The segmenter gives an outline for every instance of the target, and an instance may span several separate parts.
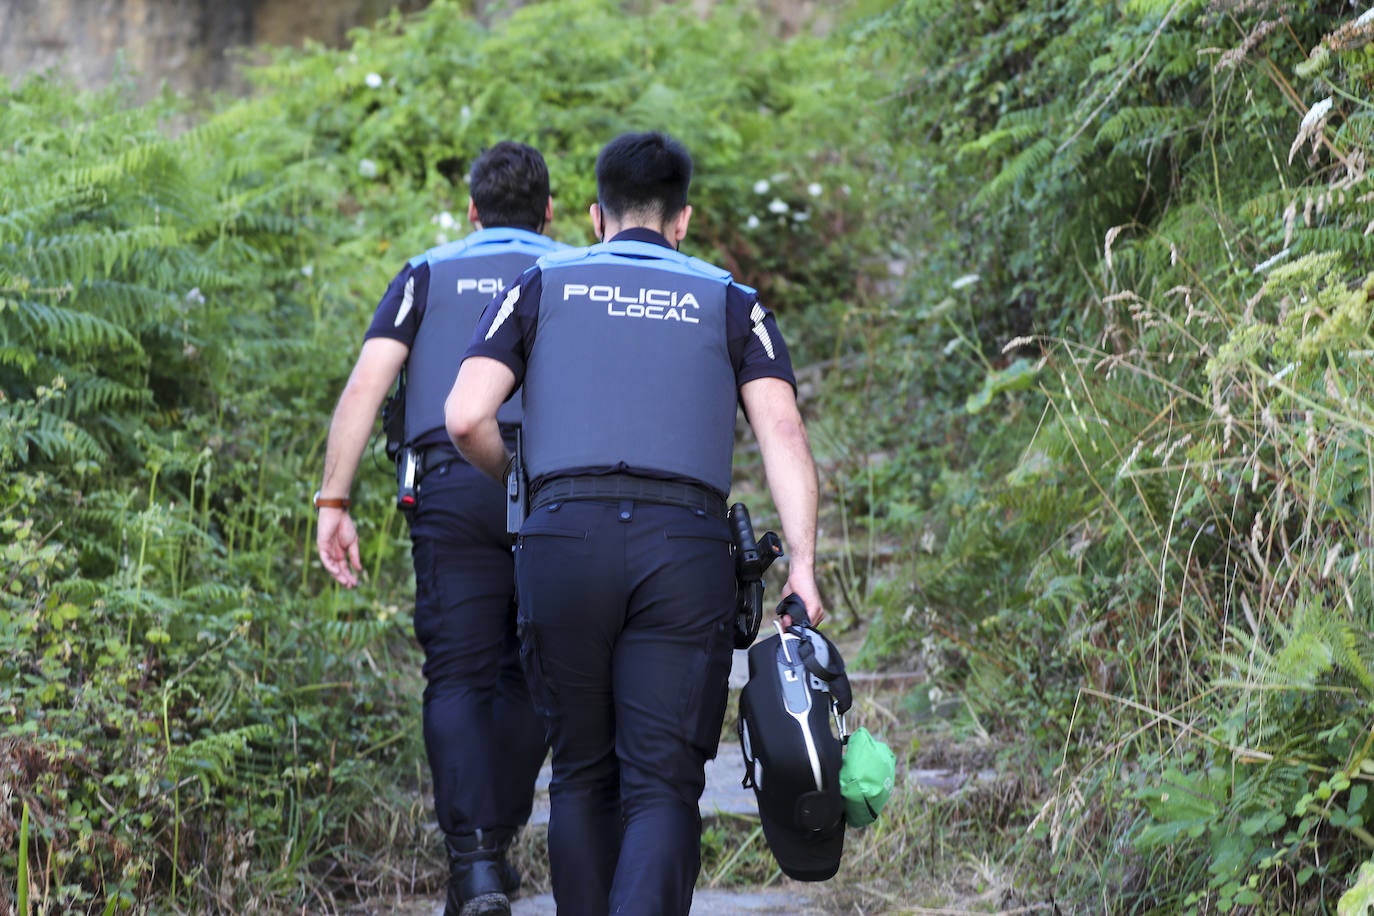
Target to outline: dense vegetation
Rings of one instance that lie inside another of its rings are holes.
[[[697,154],[692,251],[733,267],[778,310],[809,380],[804,394],[844,550],[825,572],[837,623],[870,624],[863,664],[921,665],[929,676],[901,712],[932,734],[989,738],[1024,787],[978,819],[935,811],[913,867],[872,873],[878,895],[951,846],[1001,862],[1020,902],[1087,912],[1333,912],[1374,906],[1371,552],[1372,394],[1374,19],[1365,3],[874,0],[825,35],[773,39],[747,5],[718,4],[705,20],[678,7],[565,0],[529,6],[485,29],[451,2],[356,33],[349,50],[280,51],[252,71],[254,94],[196,109],[170,95],[137,107],[121,87],[91,95],[36,77],[0,95],[0,872],[17,908],[47,912],[332,910],[354,895],[400,884],[428,847],[406,543],[380,458],[355,491],[368,575],[358,592],[336,591],[314,561],[311,510],[326,420],[375,299],[404,258],[462,230],[464,168],[481,146],[508,135],[544,149],[557,191],[555,236],[585,243],[595,150],[622,128],[666,127]],[[911,821],[892,816],[859,836],[879,852]]]

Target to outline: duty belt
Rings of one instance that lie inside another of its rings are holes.
[[[624,474],[605,475],[579,476],[558,478],[541,485],[534,495],[530,507],[531,512],[555,502],[583,500],[635,500],[677,506],[704,511],[708,516],[725,518],[725,500],[704,486],[686,483],[653,479]]]
[[[460,454],[454,446],[440,443],[422,449],[420,454],[419,467],[419,477],[423,477],[429,472],[443,464],[462,459]]]

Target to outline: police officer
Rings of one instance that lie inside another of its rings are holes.
[[[416,503],[409,519],[416,587],[414,630],[424,652],[423,728],[438,823],[443,831],[451,866],[445,916],[510,913],[508,898],[520,881],[504,856],[506,848],[530,815],[535,781],[547,749],[543,723],[533,709],[519,665],[514,615],[514,571],[502,489],[460,457],[445,432],[443,406],[475,321],[495,292],[544,254],[565,247],[541,234],[553,216],[548,171],[538,151],[523,144],[500,142],[482,154],[471,166],[468,218],[477,230],[455,243],[439,246],[412,259],[395,277],[378,305],[360,354],[334,412],[327,440],[323,483],[314,502],[319,511],[317,545],[324,567],[346,588],[356,585],[360,562],[356,529],[348,514],[350,488],[379,407],[398,374],[404,370],[404,446],[415,464]],[[499,434],[509,435],[520,420],[518,399],[501,406]]]
[[[659,132],[622,134],[603,148],[596,164],[598,199],[589,212],[600,244],[547,255],[490,304],[480,320],[445,408],[449,433],[469,460],[496,478],[509,460],[496,419],[497,407],[519,383],[526,393],[524,449],[532,496],[516,551],[522,657],[536,704],[549,719],[554,750],[549,842],[553,887],[560,916],[687,915],[700,865],[700,803],[706,761],[715,755],[726,705],[732,647],[735,586],[726,508],[738,401],[755,433],[789,552],[788,592],[803,599],[813,623],[825,616],[813,573],[818,479],[795,397],[795,382],[784,340],[754,291],[713,266],[678,252],[692,213],[686,201],[693,163],[682,145]]]

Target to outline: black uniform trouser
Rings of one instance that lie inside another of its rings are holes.
[[[706,760],[715,755],[727,701],[735,585],[727,521],[691,509],[627,500],[557,502],[534,512],[522,528],[516,555],[522,657],[536,706],[548,716],[553,749],[549,843],[553,889],[560,916],[604,916],[609,913],[649,916],[687,916],[700,866],[700,800]]]
[[[466,834],[478,830],[519,829],[530,816],[535,782],[547,750],[544,723],[532,706],[519,662],[516,633],[513,558],[506,529],[503,488],[470,465],[457,461],[433,469],[422,478],[418,503],[410,524],[416,583],[414,629],[424,653],[423,731],[433,781],[437,821],[446,834]]]

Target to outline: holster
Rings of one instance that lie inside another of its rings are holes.
[[[507,533],[513,543],[528,514],[528,480],[523,463],[522,442],[522,432],[517,429],[515,436],[515,445],[514,454],[507,471],[505,484],[507,512]]]
[[[782,544],[777,535],[770,531],[761,538],[756,538],[747,508],[741,503],[734,503],[728,513],[734,551],[737,583],[737,604],[734,634],[734,647],[738,649],[748,648],[756,639],[762,617],[764,588],[763,575],[772,562],[783,555]]]

